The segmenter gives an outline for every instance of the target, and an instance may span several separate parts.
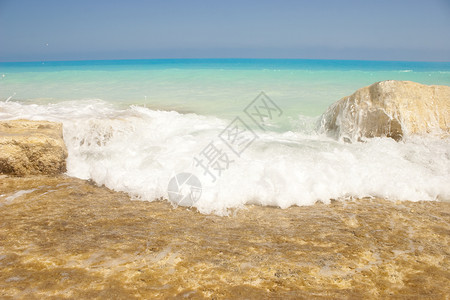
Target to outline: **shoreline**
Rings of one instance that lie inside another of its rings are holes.
[[[251,165],[221,188],[231,193],[192,208],[176,207],[162,198],[152,202],[132,200],[127,192],[134,187],[143,193],[168,188],[163,181],[133,182],[135,174],[152,174],[153,179],[164,177],[164,168],[183,163],[183,155],[170,156],[170,149],[178,149],[180,138],[193,144],[190,128],[198,125],[196,118],[167,119],[167,114],[155,116],[150,123],[145,117],[127,125],[101,121],[64,123],[64,133],[61,123],[22,120],[0,122],[0,177],[0,298],[110,298],[131,299],[170,298],[256,299],[271,298],[295,299],[302,298],[388,298],[393,297],[435,299],[450,295],[450,256],[447,248],[450,243],[450,202],[428,201],[391,201],[380,198],[344,199],[332,200],[334,195],[344,195],[357,187],[391,198],[422,200],[424,195],[447,195],[446,141],[436,139],[429,148],[412,142],[406,150],[399,142],[407,132],[426,133],[431,120],[447,131],[447,101],[450,90],[445,86],[435,108],[443,110],[443,118],[435,118],[434,109],[423,111],[421,97],[427,98],[437,87],[426,87],[408,82],[383,81],[358,90],[329,108],[324,130],[333,134],[337,140],[357,141],[379,136],[393,137],[372,143],[339,143],[341,150],[324,151],[317,144],[302,155],[296,155],[282,144],[256,144]],[[259,179],[283,191],[272,198],[266,188],[262,204],[291,204],[289,208],[247,205],[248,201],[231,203],[228,207],[216,199],[237,200],[247,187],[259,182],[245,177],[252,169],[261,172]],[[165,123],[175,120],[180,126],[170,138],[156,138],[148,132],[158,132],[161,120]],[[97,171],[87,181],[61,174],[68,170],[84,167]],[[395,86],[398,107],[390,111],[397,119],[388,118],[386,107],[391,107],[390,87]],[[230,210],[228,216],[201,213],[217,211],[216,204]],[[359,107],[366,117],[361,121],[346,107]],[[125,192],[117,192],[96,184],[108,183],[108,178],[119,184],[108,186]],[[379,109],[358,102],[371,96]],[[416,112],[411,119],[408,99],[414,99]],[[410,94],[412,84],[417,88],[413,98]],[[129,157],[132,164],[124,164],[123,157]],[[323,193],[334,189],[344,193]],[[154,193],[147,200],[161,196]],[[111,177],[100,176],[111,171]],[[283,202],[287,194],[291,202]]]
[[[447,247],[450,242],[450,202],[395,202],[379,199],[362,199],[351,201],[335,201],[328,205],[322,204],[284,209],[271,207],[251,206],[237,210],[228,217],[200,214],[195,210],[182,207],[173,208],[167,201],[131,201],[128,195],[97,186],[91,182],[65,176],[37,176],[15,177],[3,175],[0,181],[1,246],[0,255],[0,296],[29,297],[112,298],[186,297],[245,298],[278,297],[288,298],[317,297],[346,298],[350,297],[383,298],[393,295],[407,297],[442,298],[449,294],[449,259]]]

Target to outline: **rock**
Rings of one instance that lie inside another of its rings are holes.
[[[235,211],[227,217],[200,214],[195,209],[175,208],[167,201],[134,201],[125,194],[112,191],[80,179],[60,176],[45,176],[7,177],[0,179],[0,299],[10,299],[61,298],[84,299],[356,299],[448,299],[450,271],[450,203],[435,201],[414,202],[406,201],[395,202],[376,198],[335,201],[329,205],[295,206],[285,209],[250,205]]]
[[[33,175],[31,174],[53,175],[61,173],[66,171],[66,166],[67,150],[62,137],[62,124],[45,121],[12,120],[14,121],[0,121],[0,173],[15,175]]]
[[[450,86],[430,86],[408,81],[401,81],[389,80],[376,83],[358,90],[350,96],[343,98],[329,107],[327,111],[322,115],[318,131],[324,132],[344,141],[357,141],[364,138],[389,136],[399,142],[404,136],[415,134],[435,134],[447,136],[450,131]]]

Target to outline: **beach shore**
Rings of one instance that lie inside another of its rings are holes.
[[[164,200],[151,202],[131,200],[126,194],[112,191],[91,182],[65,176],[33,176],[19,177],[0,175],[0,298],[33,298],[64,297],[75,299],[88,298],[128,299],[141,298],[264,298],[402,298],[443,299],[450,294],[449,248],[450,240],[450,202],[396,202],[379,199],[338,200],[329,205],[320,204],[284,209],[270,207],[250,206],[232,211],[228,217],[200,214],[194,209],[174,207]]]

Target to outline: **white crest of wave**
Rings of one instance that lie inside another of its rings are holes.
[[[151,201],[160,197],[168,198],[167,185],[172,176],[181,172],[192,172],[200,178],[203,188],[202,197],[193,205],[203,213],[226,214],[230,209],[248,204],[270,205],[284,208],[294,205],[310,205],[318,201],[328,203],[330,199],[373,196],[396,200],[450,200],[450,153],[449,140],[419,137],[400,142],[385,138],[375,138],[363,143],[348,144],[339,142],[322,135],[288,131],[283,133],[258,132],[259,138],[239,157],[233,157],[229,168],[214,182],[200,169],[193,166],[193,158],[212,141],[218,141],[217,135],[229,124],[227,120],[193,114],[180,114],[176,112],[157,111],[135,106],[121,111],[102,101],[92,100],[43,105],[25,105],[15,102],[0,102],[0,119],[25,119],[58,121],[64,123],[64,138],[69,151],[68,164],[68,175],[95,181],[117,191],[123,191],[138,199]]]

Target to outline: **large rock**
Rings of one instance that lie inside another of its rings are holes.
[[[13,120],[15,121],[0,121],[0,173],[6,174],[19,175],[43,174],[52,175],[61,173],[66,171],[66,164],[67,150],[62,137],[62,124],[44,121]]]
[[[432,133],[440,135],[448,135],[450,131],[450,86],[430,86],[408,81],[401,81],[389,80],[376,83],[358,90],[350,96],[343,98],[331,106],[322,116],[320,124],[320,131],[325,132],[341,140],[348,141],[356,141],[366,138],[385,136],[398,140],[407,135]]]

